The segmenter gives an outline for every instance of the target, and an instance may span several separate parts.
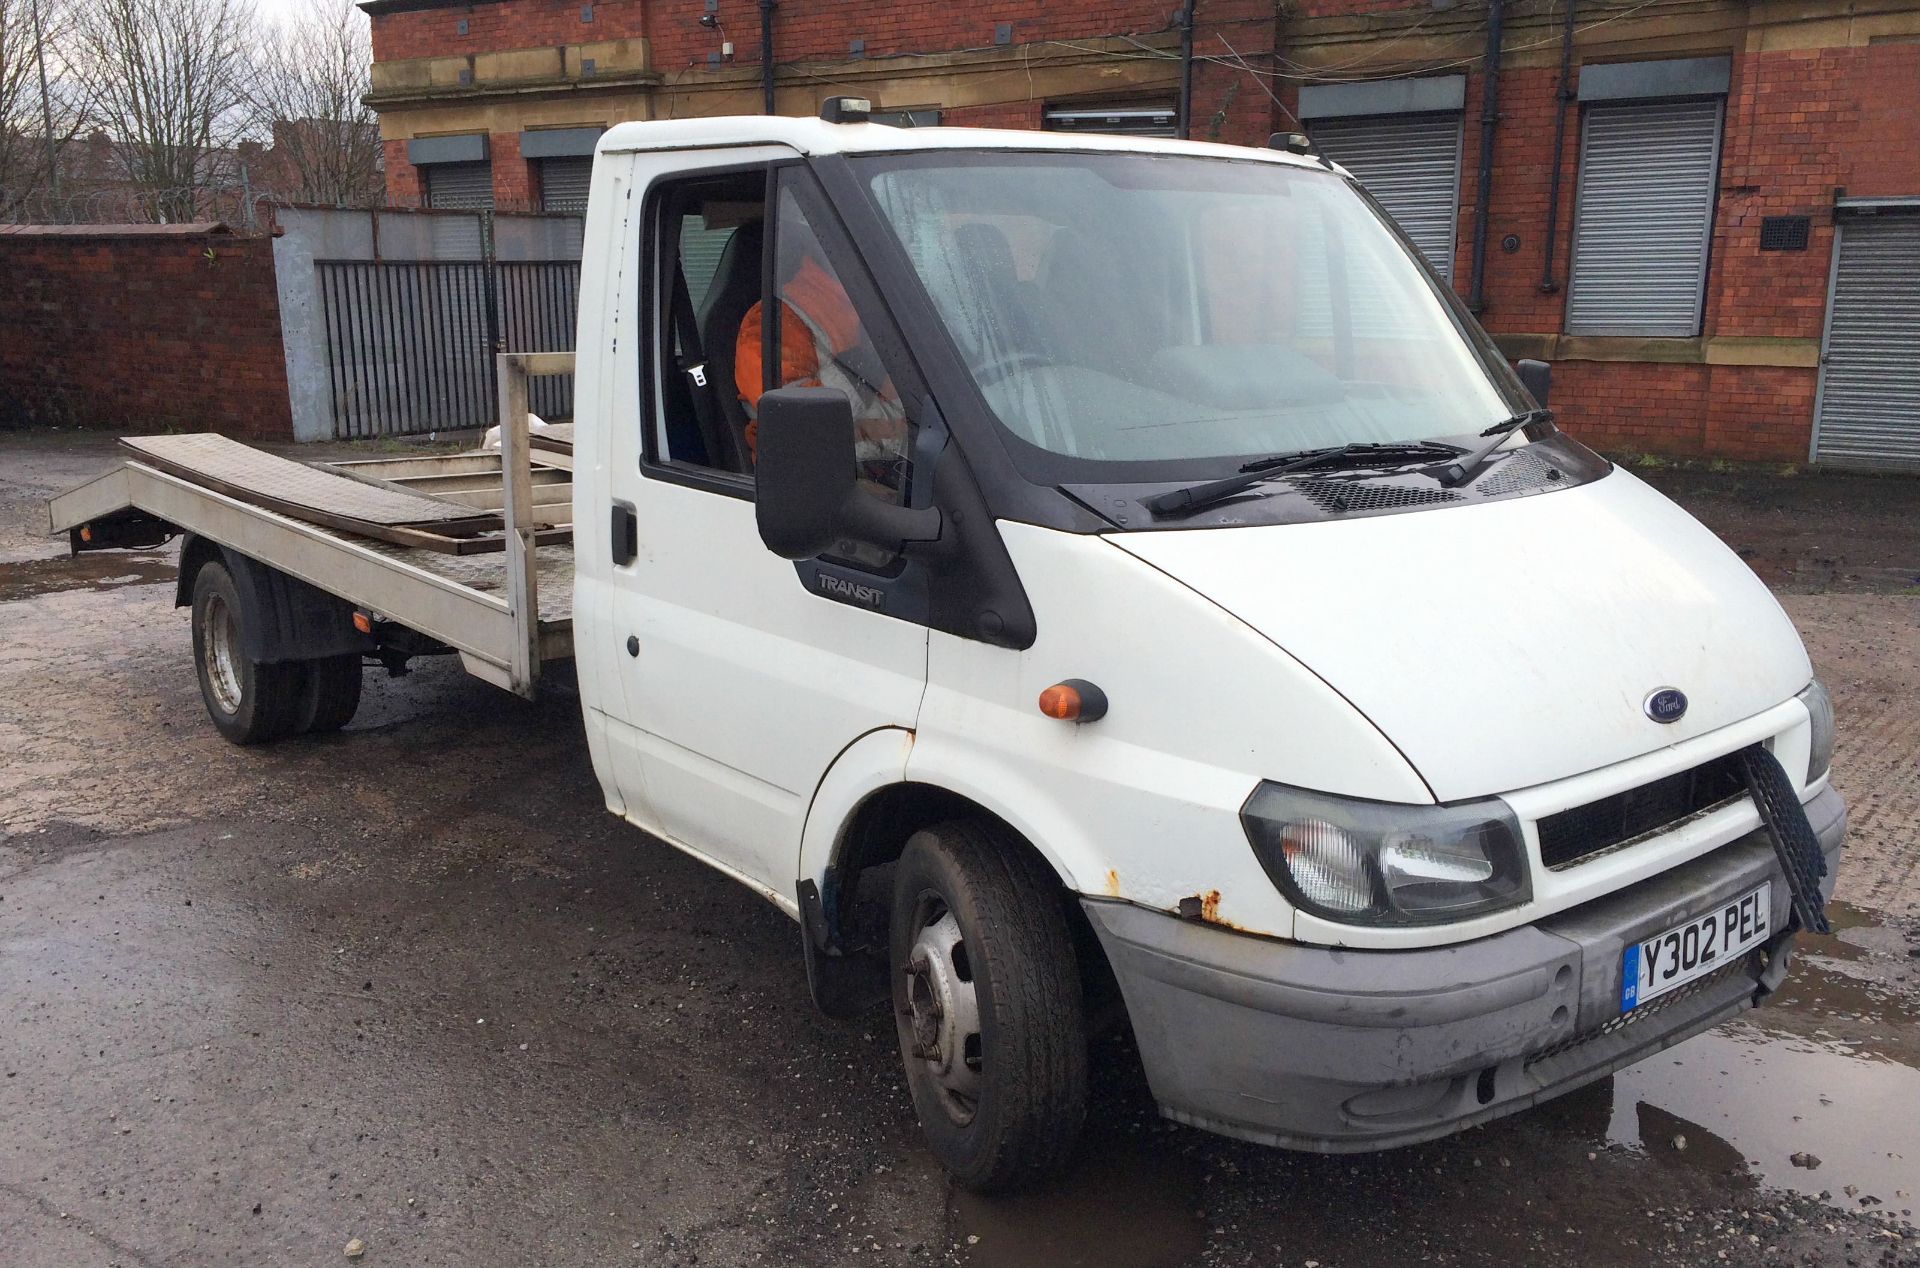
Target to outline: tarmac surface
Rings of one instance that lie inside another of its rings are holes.
[[[1854,813],[1832,938],[1811,939],[1776,1002],[1581,1092],[1448,1140],[1378,1155],[1326,1159],[1241,1145],[1159,1120],[1122,1040],[1098,1053],[1096,1117],[1074,1173],[1054,1192],[994,1202],[953,1190],[920,1146],[887,1017],[832,1023],[808,1004],[797,928],[754,894],[605,814],[569,690],[527,704],[437,662],[396,681],[370,674],[363,709],[344,733],[243,750],[224,743],[203,716],[167,550],[71,559],[39,533],[42,499],[114,460],[102,437],[39,433],[0,435],[0,1258],[6,1267],[337,1264],[356,1238],[369,1265],[964,1264],[982,1266],[1533,1264],[1917,1264],[1920,1253],[1920,826],[1920,480],[1646,471],[1719,531],[1780,591],[1840,709],[1836,778]]]

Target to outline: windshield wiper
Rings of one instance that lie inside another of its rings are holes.
[[[1434,469],[1432,473],[1444,487],[1452,488],[1462,486],[1470,481],[1493,453],[1503,445],[1514,431],[1540,421],[1551,422],[1555,416],[1552,410],[1541,408],[1523,412],[1494,424],[1480,434],[1492,440],[1455,461]]]
[[[1392,466],[1437,457],[1457,457],[1462,451],[1456,447],[1437,442],[1421,441],[1401,443],[1355,443],[1311,449],[1254,460],[1241,466],[1239,475],[1177,489],[1142,500],[1141,504],[1158,517],[1190,512],[1218,503],[1264,481],[1306,468],[1357,469]]]

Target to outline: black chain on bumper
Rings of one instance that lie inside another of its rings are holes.
[[[1786,877],[1794,913],[1800,926],[1816,934],[1830,933],[1820,882],[1827,872],[1825,856],[1789,777],[1773,754],[1758,743],[1739,752],[1740,767],[1750,794],[1769,835]]]

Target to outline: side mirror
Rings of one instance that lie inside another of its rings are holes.
[[[1516,364],[1517,375],[1539,406],[1544,407],[1548,404],[1551,376],[1551,365],[1543,361],[1531,359],[1521,359]]]
[[[851,400],[839,389],[795,387],[770,390],[759,399],[756,434],[756,520],[763,543],[776,555],[793,560],[811,559],[829,549],[838,539],[849,538],[897,552],[909,543],[935,541],[941,536],[942,516],[936,508],[917,509],[888,504],[859,490],[856,483],[855,424]]]

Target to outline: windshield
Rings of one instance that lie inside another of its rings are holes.
[[[1266,162],[1130,153],[950,152],[860,159],[863,178],[951,334],[987,404],[1010,433],[1052,455],[1104,463],[1155,464],[1287,453],[1320,446],[1476,435],[1526,404],[1491,343],[1476,345],[1402,237],[1337,173]]]

